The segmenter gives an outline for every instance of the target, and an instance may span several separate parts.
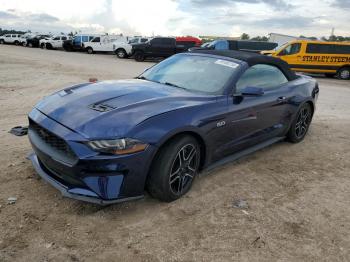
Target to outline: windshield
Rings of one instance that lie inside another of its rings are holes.
[[[190,91],[203,93],[211,95],[217,95],[222,94],[225,86],[229,80],[236,72],[239,66],[237,63],[227,60],[210,57],[191,55],[186,55],[182,54],[173,56],[156,65],[142,74],[139,78],[172,86]]]

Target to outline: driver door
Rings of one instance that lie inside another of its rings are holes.
[[[288,126],[289,121],[288,105],[288,101],[292,94],[290,90],[290,86],[288,80],[282,72],[275,66],[263,64],[257,64],[247,69],[236,84],[235,94],[239,94],[243,92],[246,87],[258,87],[263,89],[263,94],[254,96],[240,96],[234,97],[232,103],[229,102],[227,128],[232,137],[226,147],[226,153],[232,153],[246,148],[274,137],[282,135]]]

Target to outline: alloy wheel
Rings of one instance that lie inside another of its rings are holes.
[[[199,163],[197,155],[198,153],[196,147],[192,144],[188,144],[182,147],[176,156],[175,160],[173,162],[170,173],[169,180],[169,184],[172,192],[176,195],[180,195],[187,190],[189,186],[191,186],[192,181],[198,169]]]
[[[296,137],[300,138],[304,136],[306,133],[308,129],[308,127],[310,123],[310,112],[308,108],[306,107],[305,107],[299,112],[295,128],[295,133]]]

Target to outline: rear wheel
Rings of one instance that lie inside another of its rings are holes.
[[[19,41],[16,40],[14,43],[17,47],[19,45]]]
[[[344,67],[340,69],[339,70],[337,74],[337,77],[342,80],[349,80],[350,78],[350,67]]]
[[[126,52],[124,49],[121,48],[116,50],[116,54],[118,58],[126,58],[127,57],[127,53]]]
[[[147,187],[150,194],[154,197],[162,201],[171,202],[183,196],[189,191],[198,172],[200,160],[200,147],[196,139],[191,136],[181,136],[171,141],[163,147],[157,155],[152,166],[150,176],[147,182]]]
[[[31,42],[26,45],[29,47],[33,47],[33,44]]]
[[[137,51],[134,56],[134,57],[137,62],[141,62],[145,60],[145,56],[143,52],[139,51]]]
[[[46,49],[51,50],[53,49],[52,45],[50,43],[46,43],[48,44],[45,44]]]
[[[4,44],[4,40],[2,39],[0,39],[0,44]]]
[[[28,44],[26,42],[22,42],[22,46],[24,47]]]
[[[287,138],[290,142],[294,143],[298,143],[302,141],[307,133],[312,119],[312,110],[310,104],[306,103],[302,105],[298,112],[296,117],[293,121],[289,131],[288,130]]]

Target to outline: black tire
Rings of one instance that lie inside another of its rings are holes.
[[[125,50],[122,48],[120,48],[115,51],[115,52],[118,58],[124,59],[122,58],[127,58],[127,54]]]
[[[41,49],[43,49],[47,46],[46,45],[45,43],[41,43],[40,46]]]
[[[310,104],[306,103],[300,107],[300,108],[295,118],[292,123],[287,135],[287,139],[291,142],[294,143],[298,143],[302,141],[305,137],[307,133],[312,120],[313,114]]]
[[[86,50],[88,54],[93,54],[94,53],[93,48],[89,47],[87,47]]]
[[[325,76],[328,78],[335,78],[333,77],[337,74],[331,73],[325,73]]]
[[[143,62],[145,60],[145,56],[143,52],[141,51],[136,51],[136,53],[134,55],[135,60],[138,62]]]
[[[13,43],[17,46],[19,45],[19,41],[17,40]]]
[[[345,80],[350,80],[350,67],[342,67],[344,68],[340,68],[337,73],[337,75],[338,79]]]
[[[198,172],[200,161],[200,147],[197,141],[194,137],[185,135],[176,138],[170,141],[164,146],[160,150],[154,160],[151,169],[147,182],[147,188],[151,196],[165,202],[170,202],[176,200],[184,195],[189,191]]]
[[[53,49],[52,45],[50,43],[46,43],[48,44],[45,44],[46,49],[51,50]]]
[[[5,43],[3,39],[0,39],[0,44],[4,44]]]
[[[25,47],[26,47],[27,43],[26,42],[22,42],[22,46]]]
[[[33,47],[33,44],[30,42],[26,45],[31,48]]]

